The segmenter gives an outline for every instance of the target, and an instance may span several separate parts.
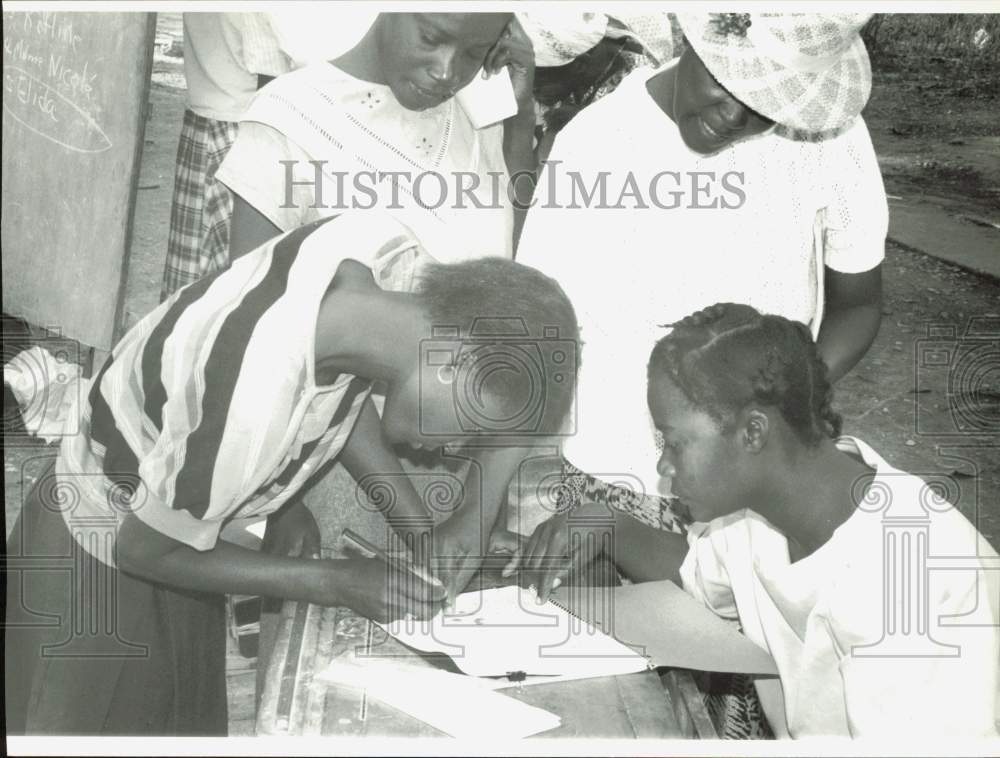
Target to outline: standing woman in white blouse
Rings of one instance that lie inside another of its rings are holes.
[[[314,64],[282,77],[263,88],[242,120],[240,135],[216,176],[235,194],[229,258],[236,258],[278,233],[349,208],[381,207],[411,228],[434,258],[444,261],[486,256],[513,257],[515,218],[513,203],[519,191],[527,202],[533,189],[534,71],[532,44],[511,13],[445,14],[382,13],[355,47],[335,60]],[[501,122],[477,129],[454,95],[482,72],[492,75],[509,66],[518,113]]]
[[[652,522],[680,528],[675,515],[663,509],[661,493],[670,493],[656,472],[655,434],[644,404],[646,358],[665,325],[716,302],[739,302],[810,325],[834,382],[850,370],[865,353],[877,333],[881,316],[881,269],[887,225],[887,201],[870,137],[860,114],[871,90],[870,63],[859,33],[864,17],[805,14],[703,14],[679,16],[688,43],[682,55],[659,69],[636,69],[611,93],[579,113],[557,136],[547,165],[543,166],[518,250],[518,260],[558,279],[579,313],[583,343],[574,435],[567,437],[562,450],[572,466],[593,476],[568,480],[577,495],[613,502]]]

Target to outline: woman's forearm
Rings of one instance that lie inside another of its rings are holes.
[[[607,556],[631,581],[640,582],[669,579],[680,585],[680,567],[688,551],[688,543],[683,535],[656,528],[645,524],[618,510],[606,505],[590,504],[578,509],[570,517],[571,522],[574,518],[590,520],[595,526],[602,521],[613,530],[613,554]]]
[[[503,144],[505,160],[511,182],[509,196],[514,208],[514,243],[516,247],[527,211],[532,201],[536,181],[537,159],[534,147],[534,112],[517,114],[504,122],[504,131]]]
[[[830,381],[835,382],[844,376],[862,359],[877,335],[881,320],[881,311],[878,305],[859,306],[827,313],[824,319],[817,342],[819,353],[827,367]]]
[[[866,353],[877,335],[881,321],[882,291],[881,264],[869,271],[851,274],[840,272],[827,268],[825,274],[826,307],[817,339],[817,348],[820,356],[827,365],[830,381],[837,381],[852,369]]]
[[[488,552],[490,534],[496,525],[505,504],[509,484],[522,460],[530,453],[530,449],[513,446],[508,447],[488,448],[467,448],[462,453],[472,461],[464,485],[464,498],[459,511],[452,518],[465,524],[465,528],[478,535],[482,556]]]
[[[339,457],[340,461],[355,480],[359,487],[376,506],[385,505],[382,514],[394,528],[408,530],[430,529],[432,518],[388,442],[384,439],[380,417],[370,397],[365,402],[348,440]]]
[[[166,537],[144,524],[136,516],[129,516],[122,525],[118,537],[117,563],[120,569],[141,578],[171,586],[204,592],[279,597],[329,605],[338,604],[338,561],[276,556],[245,548],[220,540],[211,550],[200,551]]]

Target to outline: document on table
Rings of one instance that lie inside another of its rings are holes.
[[[422,651],[448,654],[462,671],[473,676],[502,676],[519,671],[529,676],[527,683],[545,681],[544,676],[566,679],[625,674],[659,666],[762,675],[778,674],[771,655],[739,632],[732,623],[721,619],[672,582],[662,581],[616,587],[561,587],[553,596],[553,601],[538,606],[534,591],[508,587],[460,594],[452,611],[439,614],[430,621],[397,621],[382,627],[405,644]]]
[[[350,654],[337,659],[315,677],[321,681],[363,689],[368,695],[410,715],[454,737],[479,740],[518,739],[557,727],[562,723],[556,714],[524,703],[492,690],[485,680],[430,668],[422,668],[406,664],[405,660],[358,659]]]
[[[560,587],[552,597],[575,614],[590,621],[644,655],[652,665],[707,671],[777,676],[777,669],[770,653],[739,632],[734,622],[724,620],[671,581],[664,580],[620,586],[612,589],[568,586]]]
[[[402,620],[382,625],[386,631],[402,642],[420,651],[447,654],[464,673],[476,676],[503,676],[515,673],[573,678],[581,678],[623,674],[646,670],[649,666],[648,659],[552,602],[539,605],[534,592],[514,586],[465,593],[457,597],[454,608],[427,621]]]

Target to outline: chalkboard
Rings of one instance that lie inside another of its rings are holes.
[[[154,13],[3,12],[2,225],[3,310],[44,327],[51,327],[94,348],[109,349],[113,343],[121,316],[132,215],[146,116],[155,29]]]

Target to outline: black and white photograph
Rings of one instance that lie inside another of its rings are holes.
[[[1000,4],[854,2],[345,2],[153,2],[7,2],[3,3],[2,258],[5,755],[1000,755]]]

